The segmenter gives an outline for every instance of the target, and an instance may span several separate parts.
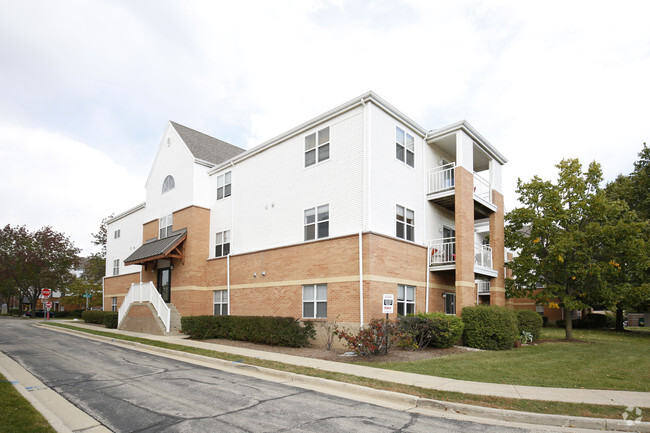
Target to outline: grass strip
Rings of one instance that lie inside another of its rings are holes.
[[[0,432],[25,433],[55,433],[56,431],[47,421],[15,388],[3,375],[0,375],[0,409]]]
[[[487,396],[429,389],[340,373],[323,371],[323,370],[232,354],[175,344],[118,334],[99,330],[85,329],[59,323],[50,323],[49,326],[55,326],[121,340],[136,342],[147,345],[183,352],[197,354],[217,359],[232,361],[239,361],[251,365],[308,376],[316,377],[363,386],[376,389],[397,392],[424,398],[501,409],[547,414],[616,419],[621,419],[621,415],[625,410],[626,406],[617,406],[532,400],[514,399],[501,397]],[[644,413],[650,413],[650,408],[641,408]]]

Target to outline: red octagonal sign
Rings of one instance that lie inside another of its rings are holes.
[[[45,303],[46,308],[48,309],[52,308],[52,303],[53,302],[49,301]]]
[[[47,288],[43,288],[45,289],[42,289],[42,296],[46,298],[48,298],[50,296],[51,292],[51,290]]]

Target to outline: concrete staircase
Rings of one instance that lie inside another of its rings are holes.
[[[177,309],[171,302],[166,305],[170,308],[170,332],[165,335],[178,335],[181,331],[181,316]]]

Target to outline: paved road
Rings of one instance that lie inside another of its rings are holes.
[[[0,350],[23,366],[44,383],[110,429],[117,432],[424,432],[517,432],[534,431],[438,418],[390,409],[222,371],[110,345],[33,326],[34,321],[16,320],[0,320]]]

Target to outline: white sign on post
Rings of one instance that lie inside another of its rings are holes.
[[[394,313],[393,312],[394,296],[393,294],[383,294],[383,313],[390,314]]]

